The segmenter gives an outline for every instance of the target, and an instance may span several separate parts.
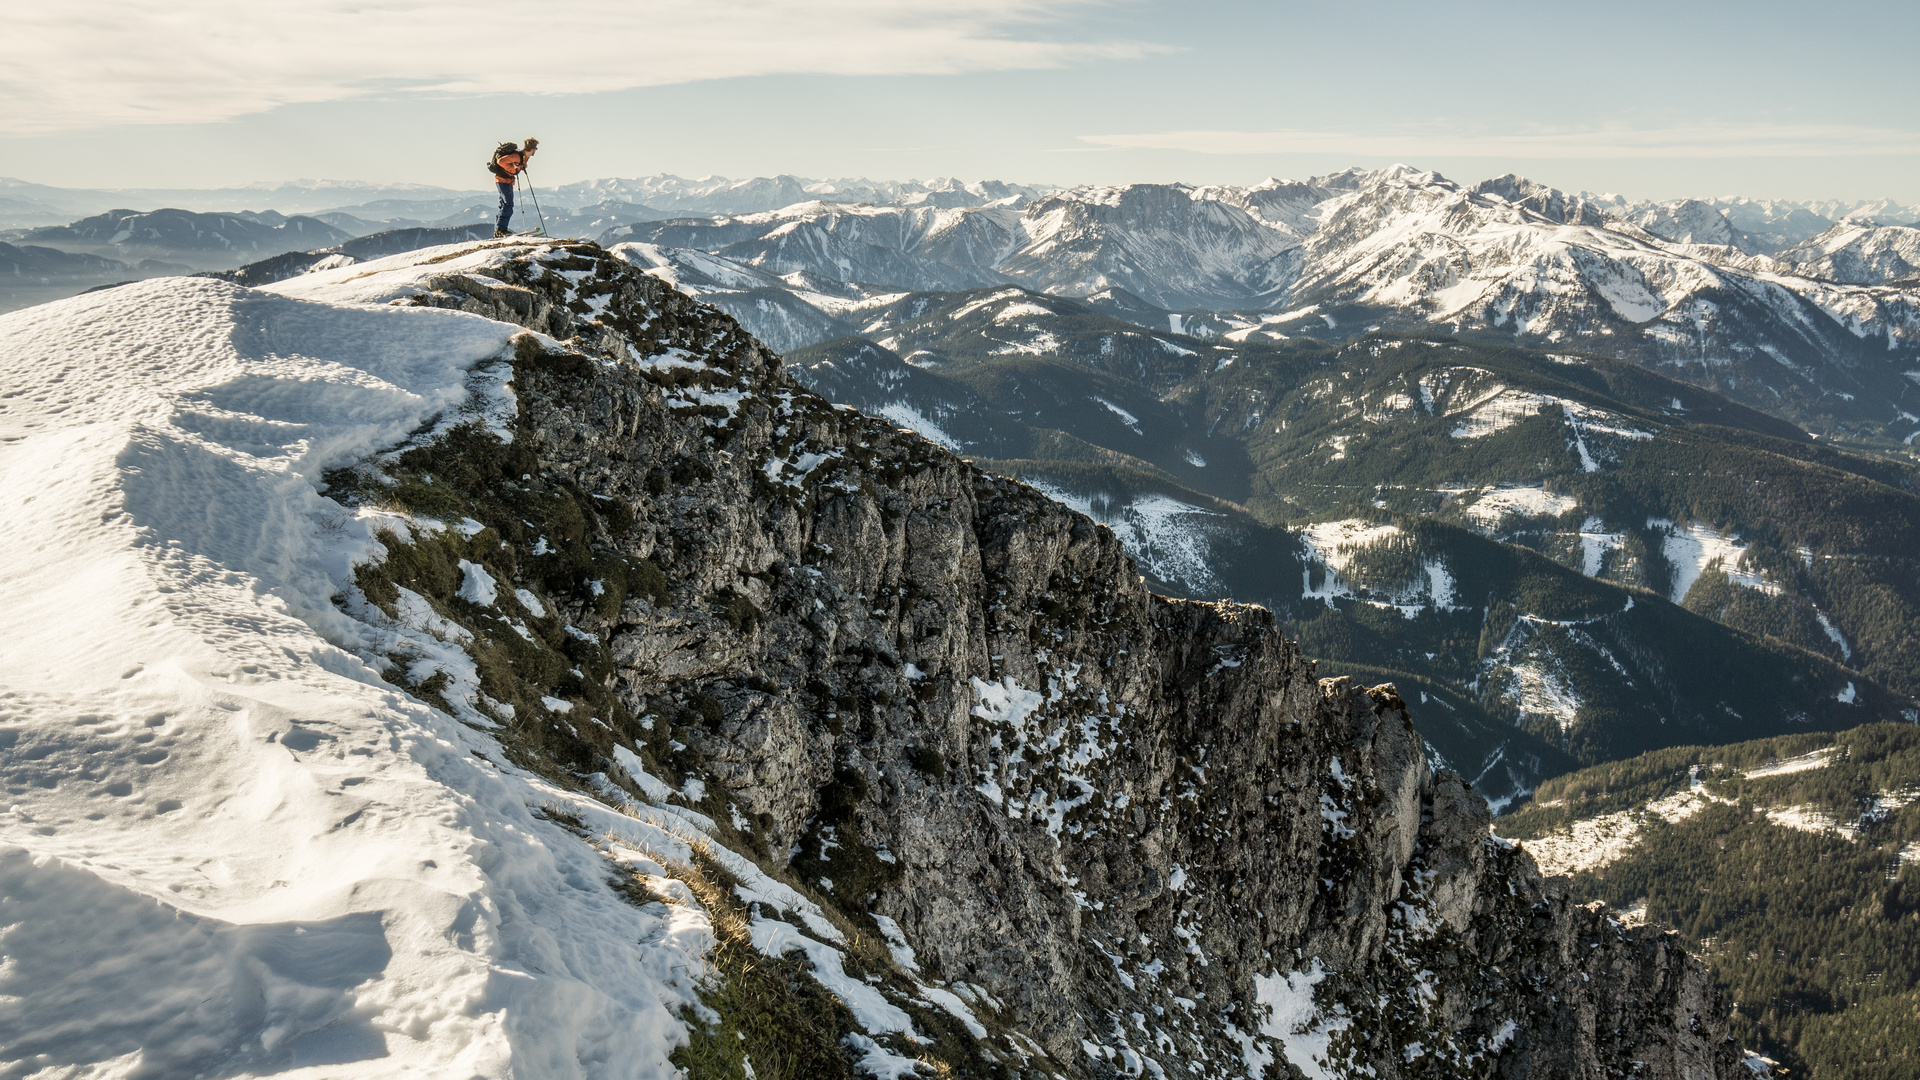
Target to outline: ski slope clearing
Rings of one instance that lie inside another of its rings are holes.
[[[686,852],[685,843],[504,765],[491,738],[387,686],[367,657],[379,632],[333,605],[357,561],[373,555],[372,514],[350,515],[320,493],[322,472],[397,442],[437,415],[479,417],[513,403],[495,365],[517,328],[459,312],[377,304],[413,285],[372,265],[311,276],[277,296],[209,279],[160,278],[0,317],[0,510],[14,533],[0,560],[0,765],[9,793],[0,831],[0,1071],[7,1075],[123,1076],[256,1075],[677,1076],[665,1056],[686,1037],[677,1011],[692,1004],[711,934],[698,907],[632,906],[607,887],[609,858],[543,818],[555,806],[598,830],[645,834],[654,850]]]

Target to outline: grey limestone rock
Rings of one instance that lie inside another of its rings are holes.
[[[822,896],[860,926],[889,916],[916,952],[920,979],[968,990],[991,1025],[956,1075],[1221,1077],[1428,1076],[1713,1078],[1737,1075],[1724,1012],[1706,968],[1658,928],[1630,928],[1570,900],[1523,852],[1489,836],[1487,807],[1457,775],[1434,772],[1394,691],[1321,678],[1264,609],[1152,596],[1111,532],[1017,482],[995,476],[890,423],[829,405],[786,377],[776,357],[732,322],[588,243],[554,243],[477,274],[448,275],[413,302],[459,308],[526,326],[515,377],[528,483],[613,508],[581,528],[596,556],[655,566],[665,583],[618,602],[534,584],[611,659],[600,686],[624,705],[630,721],[551,755],[565,770],[614,774],[609,739],[707,784],[706,810],[746,818],[764,865]]]

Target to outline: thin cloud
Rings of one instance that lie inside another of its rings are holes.
[[[1920,132],[1841,125],[1697,125],[1651,129],[1527,130],[1500,133],[1428,131],[1375,134],[1317,131],[1180,131],[1156,133],[1086,135],[1079,138],[1092,150],[1149,149],[1237,155],[1309,154],[1383,158],[1694,159],[1920,155]]]
[[[216,122],[285,105],[370,96],[599,92],[734,77],[785,74],[886,75],[1053,68],[1100,60],[1133,58],[1158,50],[1141,42],[1070,40],[1058,34],[1066,17],[1105,0],[570,0],[561,4],[513,0],[167,0],[72,0],[16,7],[7,17],[8,59],[0,69],[0,132],[17,134],[77,130],[124,124]]]

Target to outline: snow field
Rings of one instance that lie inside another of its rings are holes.
[[[1141,434],[1142,430],[1137,417],[1132,413],[1107,399],[1096,395],[1090,399],[1103,406],[1119,418],[1121,422],[1137,434]]]
[[[1588,577],[1598,577],[1605,567],[1605,559],[1608,552],[1621,548],[1625,540],[1625,534],[1605,531],[1603,521],[1597,517],[1587,517],[1582,524],[1579,535],[1582,561],[1581,572]]]
[[[1351,1026],[1351,1019],[1343,1014],[1325,1015],[1314,1003],[1314,989],[1328,975],[1316,956],[1305,970],[1255,977],[1256,1001],[1268,1011],[1259,1024],[1260,1033],[1280,1043],[1284,1049],[1287,1061],[1299,1068],[1309,1080],[1340,1080],[1330,1053],[1332,1038]],[[1256,1070],[1256,1051],[1249,1045],[1247,1050],[1249,1073],[1259,1075],[1271,1061],[1259,1060]]]
[[[0,776],[10,791],[0,833],[0,1052],[7,1071],[92,1075],[227,1073],[299,1076],[677,1076],[668,1059],[708,970],[701,918],[668,904],[635,908],[606,887],[610,855],[551,823],[541,806],[562,805],[601,834],[666,833],[505,765],[492,740],[384,684],[375,650],[407,627],[363,624],[333,604],[357,561],[379,556],[371,522],[320,495],[321,472],[398,442],[434,415],[510,402],[510,388],[475,391],[475,371],[505,352],[515,328],[455,311],[384,306],[433,274],[483,262],[514,245],[479,245],[408,255],[448,261],[410,268],[393,259],[307,275],[270,294],[207,279],[156,279],[0,317],[0,370],[10,391],[0,415],[0,507],[20,528],[0,559]],[[417,637],[459,635],[418,613]]]
[[[903,429],[913,431],[932,442],[957,453],[962,451],[960,443],[912,406],[904,402],[893,402],[877,410],[875,414],[887,419]]]
[[[1468,506],[1465,512],[1469,519],[1489,530],[1498,528],[1508,517],[1559,517],[1578,508],[1578,500],[1538,487],[1517,486],[1495,488],[1486,492]]]
[[[1511,665],[1510,681],[1515,700],[1525,713],[1553,718],[1564,733],[1573,724],[1582,701],[1564,674],[1555,667],[1536,659],[1526,659]]]
[[[1625,811],[1574,822],[1568,832],[1530,840],[1518,841],[1535,859],[1542,873],[1550,876],[1576,873],[1605,866],[1628,854],[1638,843],[1644,828],[1641,813]],[[1693,771],[1689,789],[1647,804],[1644,813],[1673,824],[1684,821],[1718,799],[1705,789],[1697,766]]]
[[[1460,420],[1450,432],[1451,437],[1466,439],[1482,438],[1503,430],[1540,413],[1542,409],[1556,400],[1541,395],[1503,388],[1463,410]]]
[[[1792,774],[1826,767],[1831,764],[1834,748],[1824,748],[1802,756],[1777,762],[1773,764],[1745,770],[1743,775],[1749,779]]]
[[[1692,766],[1688,789],[1647,804],[1642,810],[1611,813],[1573,822],[1567,831],[1518,842],[1532,854],[1543,875],[1572,874],[1605,866],[1629,854],[1637,845],[1650,818],[1678,825],[1711,804],[1732,802],[1708,791],[1702,778],[1714,766]],[[1767,820],[1775,826],[1813,833],[1832,833],[1852,842],[1860,839],[1862,823],[1841,821],[1829,812],[1806,805],[1790,805],[1764,809]],[[1741,774],[1749,779],[1786,775],[1827,767],[1832,761],[1832,747],[1805,755],[1745,770]],[[1920,790],[1882,792],[1872,802],[1868,814],[1877,818],[1920,799]],[[1903,849],[1901,858],[1920,858]]]

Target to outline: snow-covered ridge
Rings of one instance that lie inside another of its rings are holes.
[[[482,692],[476,633],[404,587],[387,613],[361,594],[354,571],[437,535],[493,542],[477,520],[440,521],[361,502],[351,511],[320,493],[328,469],[395,460],[389,447],[429,443],[458,424],[509,442],[518,410],[510,359],[557,343],[475,314],[407,304],[462,271],[482,290],[508,259],[572,282],[541,243],[467,244],[308,274],[265,292],[205,279],[175,279],[101,293],[0,320],[0,349],[19,394],[0,408],[0,503],[49,532],[0,566],[9,599],[0,605],[0,734],[10,781],[25,792],[0,822],[0,893],[8,919],[2,991],[34,1007],[0,1010],[0,1064],[25,1056],[87,1075],[200,1072],[212,1060],[253,1073],[317,1067],[330,1077],[457,1069],[464,1075],[681,1077],[673,1061],[715,980],[713,908],[687,889],[697,857],[736,879],[752,948],[772,957],[795,952],[868,1034],[848,1036],[853,1056],[869,1074],[910,1076],[922,1068],[870,1036],[927,1042],[888,996],[843,970],[847,937],[818,906],[717,841],[698,778],[673,788],[625,746],[581,789],[517,767],[489,731],[540,721]],[[563,617],[548,599],[460,558],[458,597],[532,643],[524,618]],[[608,726],[579,701],[546,695],[537,704],[556,724]],[[914,993],[986,1034],[956,990],[915,983]],[[667,404],[732,409],[739,397],[689,384],[670,391]],[[633,362],[646,368],[713,373],[703,357],[675,348]],[[637,906],[603,881],[625,877],[656,901]],[[386,682],[431,689],[441,713]]]
[[[1920,228],[1909,226],[1881,225],[1865,221],[1845,220],[1777,255],[1781,261],[1793,264],[1800,272],[1849,284],[1872,285],[1920,279]]]
[[[0,407],[0,507],[34,532],[1,560],[0,729],[10,749],[0,762],[17,794],[0,825],[0,882],[10,922],[4,992],[21,1005],[0,1012],[3,1055],[78,1073],[260,1071],[327,1065],[327,1075],[390,1075],[397,1069],[507,1076],[531,1061],[626,1060],[633,1075],[674,1075],[665,1055],[684,1037],[678,1011],[695,1003],[709,932],[691,911],[634,908],[609,891],[576,885],[604,877],[612,850],[564,841],[538,808],[560,806],[604,834],[650,838],[652,850],[682,853],[697,829],[650,827],[505,764],[492,740],[384,684],[371,659],[387,634],[430,632],[360,623],[332,603],[357,561],[375,557],[374,515],[347,515],[320,494],[321,472],[400,441],[432,416],[512,408],[512,389],[488,368],[517,328],[459,312],[372,304],[443,266],[311,282],[277,296],[205,279],[161,279],[0,317],[0,359],[11,394]],[[66,1008],[110,987],[119,1006],[106,1013]],[[486,245],[463,257],[485,261],[513,249]]]

